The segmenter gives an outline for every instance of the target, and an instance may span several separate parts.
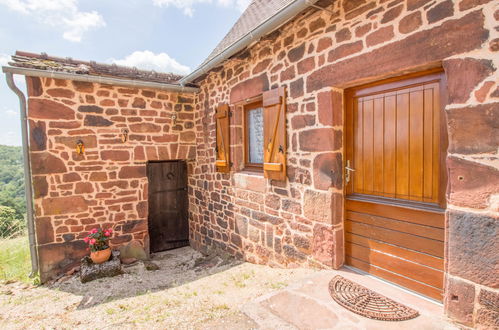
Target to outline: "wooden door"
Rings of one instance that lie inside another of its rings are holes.
[[[148,217],[151,252],[157,252],[188,245],[189,241],[188,210],[187,171],[187,164],[183,161],[168,161],[166,162],[150,162],[147,166],[147,171],[149,182],[149,217]]]
[[[442,106],[442,74],[437,72],[423,76],[417,76],[402,80],[393,80],[352,89],[346,91],[346,167],[345,171],[346,191],[345,216],[345,247],[346,263],[350,265],[438,300],[442,300],[444,268],[444,188],[446,184],[444,164],[446,145],[445,133],[441,126],[443,121]]]

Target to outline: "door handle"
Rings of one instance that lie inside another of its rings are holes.
[[[346,183],[349,183],[351,179],[351,173],[355,171],[355,169],[351,168],[350,165],[350,160],[347,160],[347,165],[345,167],[345,179]]]

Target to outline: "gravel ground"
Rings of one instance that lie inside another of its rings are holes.
[[[156,271],[147,271],[141,262],[124,268],[125,274],[116,277],[97,280],[84,284],[79,281],[78,274],[67,276],[52,284],[36,287],[20,283],[0,284],[0,329],[26,329],[30,328],[67,329],[93,328],[106,329],[168,328],[183,329],[255,329],[257,324],[240,312],[240,306],[260,296],[285,287],[289,284],[309,276],[316,271],[308,269],[280,269],[240,262],[231,258],[223,258],[216,256],[204,256],[188,247],[154,254],[151,260],[161,268]]]

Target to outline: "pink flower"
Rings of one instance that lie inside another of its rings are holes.
[[[111,234],[107,231],[105,231],[104,234],[104,236],[109,237],[110,235]]]
[[[84,240],[85,243],[88,243],[89,241],[89,237],[85,237]]]
[[[96,228],[92,229],[90,233],[93,234],[97,233],[99,231],[97,230],[99,229]]]
[[[107,231],[110,233],[114,232],[113,231],[110,227]]]
[[[96,240],[92,238],[91,240],[90,238],[90,245],[94,245],[96,242]]]

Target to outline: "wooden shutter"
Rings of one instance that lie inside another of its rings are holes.
[[[230,113],[228,104],[222,104],[217,107],[216,112],[216,165],[217,171],[226,173],[230,172],[230,139],[229,130],[230,122],[229,113]]]
[[[286,149],[287,145],[286,140],[286,92],[285,87],[281,87],[263,93],[264,123],[264,161],[263,168],[265,177],[274,180],[286,180]]]

